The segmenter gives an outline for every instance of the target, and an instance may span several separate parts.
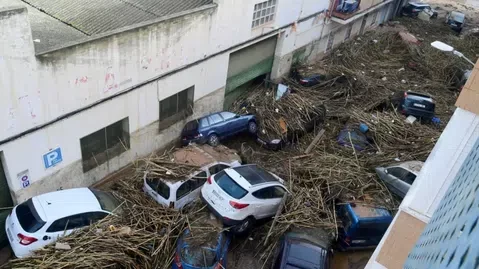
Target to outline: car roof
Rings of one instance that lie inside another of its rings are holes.
[[[404,162],[397,164],[395,164],[388,167],[401,167],[411,172],[413,172],[416,174],[418,174],[422,168],[424,164],[424,162],[418,161],[406,161],[408,162]]]
[[[452,17],[453,17],[454,20],[457,20],[464,21],[465,17],[465,14],[457,11],[452,11],[450,15]]]
[[[32,198],[33,203],[39,215],[43,220],[48,221],[52,220],[53,221],[64,217],[87,212],[99,211],[103,211],[99,202],[94,194],[87,188],[76,188],[57,191],[43,194],[33,197]]]
[[[415,92],[411,91],[406,91],[407,97],[413,97],[425,99],[430,99],[432,102],[432,97],[429,95]]]
[[[260,167],[256,165],[244,165],[228,169],[234,171],[236,175],[228,173],[229,177],[241,178],[247,183],[248,187],[257,185],[265,183],[277,183],[279,182],[277,178],[269,172]]]
[[[314,244],[306,240],[297,239],[296,237],[291,239],[287,240],[288,247],[284,250],[288,252],[286,253],[284,261],[286,262],[286,268],[292,268],[313,269],[324,264],[329,257],[328,250]]]
[[[431,6],[428,4],[424,3],[410,2],[407,4],[413,5],[418,7],[422,7]]]
[[[350,206],[352,210],[357,217],[361,219],[374,218],[391,216],[390,212],[387,209],[359,204],[355,204],[353,207],[350,203]]]

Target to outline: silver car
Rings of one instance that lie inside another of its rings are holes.
[[[389,167],[378,167],[375,169],[380,179],[384,181],[387,186],[392,192],[401,197],[404,198],[409,189],[418,175],[424,163],[419,161],[408,161],[410,162],[405,162],[388,166]]]

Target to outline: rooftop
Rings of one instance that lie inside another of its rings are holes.
[[[213,0],[2,0],[2,6],[26,6],[28,11],[35,47],[37,54],[53,49],[67,43],[71,43],[77,41],[90,37],[111,32],[129,26],[154,20],[166,16],[198,8],[213,3]]]

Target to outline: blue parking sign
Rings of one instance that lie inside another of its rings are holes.
[[[49,168],[61,162],[62,162],[62,155],[61,150],[59,147],[43,155],[44,164],[45,168]]]

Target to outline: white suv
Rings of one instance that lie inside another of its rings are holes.
[[[208,178],[207,182],[203,187],[201,191],[201,198],[207,204],[209,209],[227,226],[232,226],[235,233],[245,233],[251,229],[255,221],[274,216],[279,206],[284,195],[287,191],[283,184],[283,180],[277,176],[255,165],[244,165],[237,167],[226,169]]]
[[[77,188],[47,193],[33,197],[25,202],[14,207],[11,213],[7,218],[5,224],[6,231],[10,244],[15,256],[19,258],[29,256],[33,251],[56,241],[58,237],[64,236],[69,234],[75,230],[89,225],[102,219],[113,212],[119,213],[119,201],[109,193],[86,188]]]

